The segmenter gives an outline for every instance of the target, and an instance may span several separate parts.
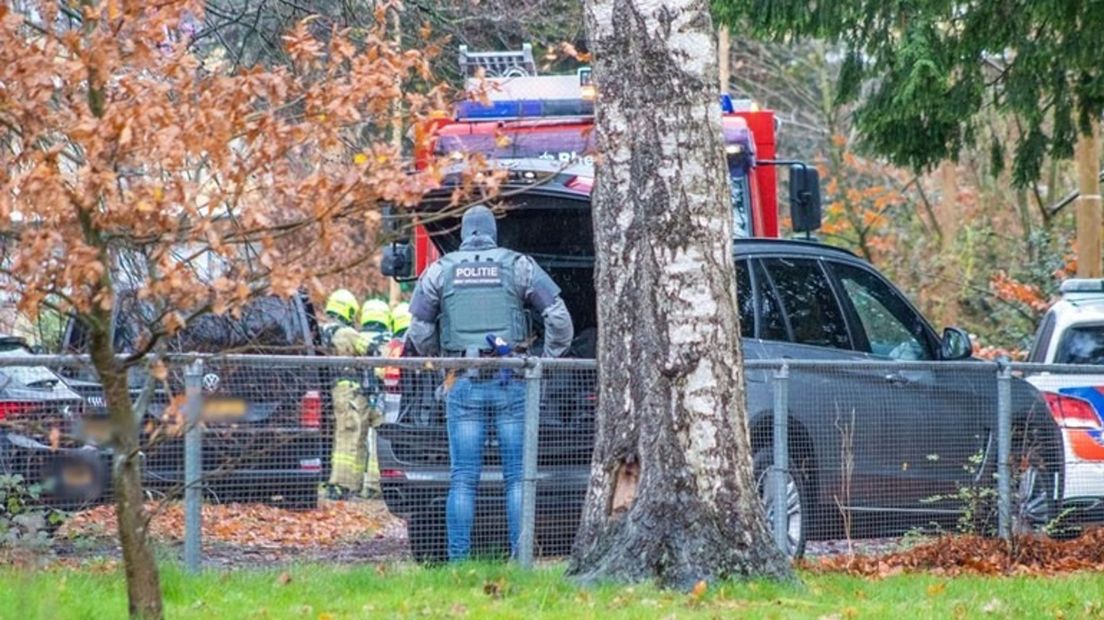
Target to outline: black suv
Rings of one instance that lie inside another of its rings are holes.
[[[949,329],[941,338],[901,292],[864,261],[843,250],[812,242],[742,239],[735,242],[736,281],[745,360],[794,360],[789,380],[790,430],[790,531],[794,553],[800,553],[807,538],[839,537],[845,523],[853,536],[869,536],[963,516],[962,499],[971,487],[992,486],[996,444],[996,379],[992,365],[956,363],[947,367],[908,365],[908,361],[951,361],[969,358],[969,339],[961,330]],[[440,559],[445,550],[444,502],[449,484],[447,437],[435,373],[403,373],[400,419],[379,429],[379,456],[385,498],[391,511],[408,518],[412,549],[417,559]],[[501,246],[532,255],[560,285],[579,334],[571,356],[593,357],[596,320],[591,216],[588,198],[572,190],[563,175],[510,199],[513,207],[498,225]],[[559,371],[544,375],[540,429],[537,536],[539,552],[553,555],[568,550],[573,539],[588,479],[593,435],[595,391],[593,372]],[[1019,445],[1032,445],[1044,475],[1034,476],[1024,504],[1036,512],[1025,516],[1040,522],[1052,518],[1061,471],[1055,424],[1035,390],[1022,381],[1013,380],[1013,418]],[[772,370],[752,366],[745,375],[754,464],[760,479],[771,461]],[[487,450],[479,503],[476,543],[500,549],[503,541],[501,473],[493,450]],[[429,226],[441,252],[458,247],[455,222],[439,219]],[[848,363],[879,360],[900,366],[873,369]],[[810,360],[832,361],[830,366],[799,365]]]
[[[318,505],[318,486],[328,474],[331,428],[328,373],[324,369],[236,364],[214,357],[204,364],[202,382],[204,401],[203,473],[208,491],[219,500],[265,500],[293,509],[309,509]],[[238,317],[211,314],[200,316],[173,338],[168,348],[174,353],[315,355],[321,351],[319,330],[311,302],[304,294],[288,299],[271,296],[256,298],[245,306]],[[183,481],[183,440],[179,433],[166,432],[163,416],[174,395],[183,395],[183,368],[174,366],[164,387],[157,390],[142,426],[144,484],[153,489],[179,489]],[[124,293],[115,320],[115,340],[118,351],[132,351],[146,322],[142,305]],[[89,373],[68,378],[70,386],[90,402],[88,427],[94,426],[97,417],[106,416],[100,387]],[[70,321],[64,336],[63,351],[71,353],[87,353],[87,341],[80,322]],[[132,392],[137,394],[148,377],[137,369],[129,376]]]

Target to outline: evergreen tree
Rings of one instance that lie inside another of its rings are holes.
[[[1044,158],[1070,159],[1079,132],[1087,133],[1104,109],[1104,67],[1099,46],[1104,39],[1104,0],[1064,0],[1056,3],[1031,0],[848,0],[810,3],[803,0],[712,0],[715,18],[734,30],[777,39],[815,37],[841,44],[845,52],[836,98],[839,103],[858,102],[855,119],[865,147],[899,165],[925,171],[944,159],[956,159],[961,148],[975,144],[985,109],[991,107],[1013,115],[1022,128],[1014,144],[1013,181],[1020,187],[1039,178]],[[994,138],[988,146],[997,155],[1004,153],[1005,145]],[[991,160],[997,164],[1005,159],[998,155]]]

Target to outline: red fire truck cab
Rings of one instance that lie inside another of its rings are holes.
[[[431,157],[456,157],[477,152],[515,176],[533,175],[571,171],[572,177],[564,187],[588,197],[593,184],[595,143],[593,112],[594,91],[587,68],[570,75],[537,76],[528,46],[521,52],[495,52],[473,53],[461,48],[461,66],[469,73],[469,91],[479,91],[482,97],[458,104],[453,118],[437,123],[425,151],[416,153],[416,161],[423,164]],[[780,236],[776,165],[790,165],[790,207],[793,232],[810,233],[820,227],[819,183],[815,169],[800,162],[775,160],[776,121],[773,111],[757,109],[749,100],[736,100],[725,94],[720,99],[723,129],[730,182],[735,237],[759,237],[776,238]],[[439,256],[424,226],[415,227],[413,275],[418,275]]]

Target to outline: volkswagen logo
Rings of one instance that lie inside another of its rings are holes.
[[[202,383],[203,390],[207,392],[214,392],[218,390],[221,381],[219,375],[212,373],[208,373],[203,376]]]

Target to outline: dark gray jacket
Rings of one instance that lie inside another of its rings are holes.
[[[519,254],[514,269],[516,290],[521,291],[524,305],[542,315],[544,327],[544,355],[548,357],[561,357],[570,346],[574,336],[572,319],[559,293],[558,288],[544,270],[539,267],[532,258]],[[427,356],[441,355],[437,323],[441,310],[441,292],[444,273],[437,262],[428,267],[418,282],[410,307],[412,320],[407,336],[420,355]],[[460,250],[483,250],[497,247],[494,238],[485,234],[474,234],[466,237],[460,246]]]

